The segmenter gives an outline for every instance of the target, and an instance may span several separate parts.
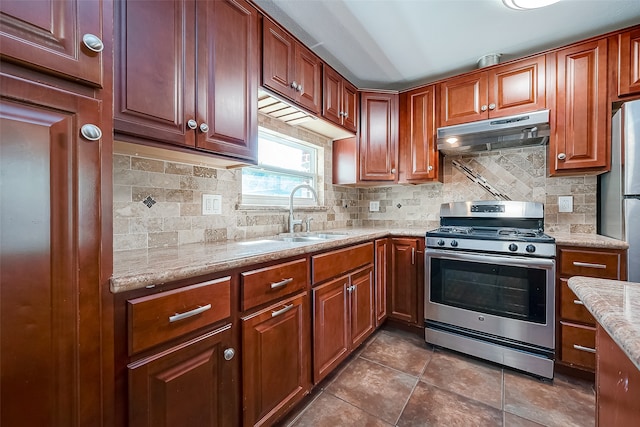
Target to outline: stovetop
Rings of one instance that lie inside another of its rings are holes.
[[[553,237],[544,234],[542,230],[538,229],[517,228],[509,227],[483,227],[461,226],[442,226],[437,229],[426,232],[427,237],[454,237],[460,239],[497,240],[523,241],[526,242],[543,242],[552,243],[555,241]]]

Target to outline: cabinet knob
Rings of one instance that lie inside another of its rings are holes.
[[[303,92],[303,87],[300,83],[299,86],[298,84],[296,90],[301,93]]]
[[[496,104],[492,103],[490,104],[489,105],[489,110],[494,110],[496,108]]]
[[[348,113],[347,112],[343,112],[343,116],[345,119],[348,118]]]
[[[481,109],[482,112],[487,111],[487,107],[488,109],[487,105],[483,105],[482,104]]]
[[[290,85],[291,88],[295,90],[297,90],[298,85],[296,81],[293,81]]]
[[[224,359],[228,361],[232,360],[235,355],[235,350],[232,348],[228,348],[224,350],[223,355]]]
[[[91,124],[86,124],[81,127],[80,131],[82,136],[86,139],[90,141],[97,141],[102,137],[102,133],[99,127],[95,125]]]
[[[100,52],[104,49],[104,45],[100,38],[92,34],[88,33],[83,36],[83,44],[89,49],[94,52]]]
[[[559,160],[563,160],[566,159],[566,154],[564,153],[559,153],[557,156],[557,157]]]
[[[392,168],[391,171],[392,174],[395,174],[396,172],[396,168]]]
[[[201,123],[199,127],[200,131],[204,133],[208,132],[209,128],[209,126],[205,123]]]
[[[429,170],[427,171],[432,171],[433,170],[433,166],[431,165],[429,165],[427,169]]]
[[[194,119],[190,119],[189,121],[188,119],[187,125],[190,129],[195,130],[197,127],[197,123]]]

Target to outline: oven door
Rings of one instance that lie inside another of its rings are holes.
[[[551,349],[555,346],[554,324],[555,320],[555,260],[440,250],[428,248],[425,257],[426,266],[425,319],[520,342]]]

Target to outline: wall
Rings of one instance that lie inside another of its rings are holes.
[[[573,232],[596,233],[596,204],[597,178],[593,176],[565,177],[548,177],[548,170],[546,162],[548,146],[505,150],[465,156],[445,156],[443,165],[444,183],[435,183],[411,186],[394,186],[363,189],[360,194],[359,213],[363,226],[380,226],[392,228],[407,227],[435,228],[438,224],[439,219],[438,215],[440,204],[452,201],[487,200],[496,199],[492,195],[477,184],[471,181],[451,163],[454,159],[470,167],[481,175],[493,186],[513,200],[535,201],[545,203],[545,230],[556,232]],[[558,195],[574,195],[574,213],[558,213]],[[369,203],[372,199],[380,201],[380,212],[369,212]]]

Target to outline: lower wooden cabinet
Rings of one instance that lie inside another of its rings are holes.
[[[229,347],[233,339],[232,326],[228,325],[159,353],[135,362],[128,365],[129,387],[129,427],[170,426],[228,426],[236,424],[236,396],[232,366],[238,359],[233,348]]]
[[[311,388],[310,365],[310,319],[308,293],[304,292],[292,297],[281,301],[255,313],[242,318],[242,336],[243,410],[243,426],[270,425],[278,418],[286,413]]]
[[[389,240],[385,237],[384,239],[375,240],[375,317],[376,327],[378,327],[387,319],[387,286],[388,280]]]
[[[390,275],[388,300],[389,308],[388,317],[413,326],[420,326],[423,322],[423,306],[424,284],[423,272],[424,254],[424,239],[416,238],[390,238]]]
[[[371,265],[318,286],[313,289],[314,324],[313,329],[313,349],[314,357],[313,378],[315,385],[324,378],[375,330],[374,309],[374,290],[373,267]]]

